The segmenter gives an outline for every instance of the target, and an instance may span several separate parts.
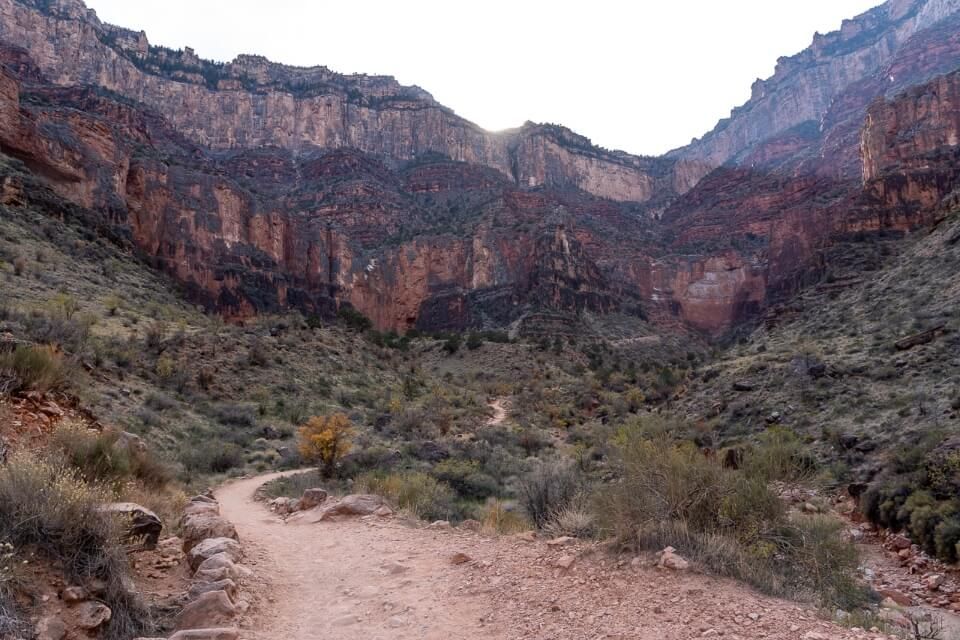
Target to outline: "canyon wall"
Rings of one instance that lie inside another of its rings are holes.
[[[604,150],[561,126],[528,123],[510,132],[490,134],[459,118],[417,87],[402,87],[390,78],[340,75],[323,68],[290,68],[250,55],[223,66],[203,61],[191,53],[151,47],[145,35],[103,24],[77,0],[0,0],[0,151],[19,160],[83,210],[93,226],[131,243],[146,259],[182,282],[190,297],[231,318],[295,308],[309,314],[331,315],[347,305],[362,311],[381,330],[501,327],[539,311],[641,314],[654,322],[721,335],[822,276],[826,246],[840,237],[883,231],[907,232],[935,220],[943,202],[960,188],[957,121],[960,20],[951,0],[893,1],[816,40],[814,49],[786,62],[737,117],[684,153],[648,159]],[[741,132],[723,144],[710,141],[728,129]]]
[[[960,174],[960,72],[954,72],[908,90],[890,99],[879,98],[869,109],[862,135],[863,176],[867,195],[875,205],[889,212],[912,213],[929,217],[941,208],[944,198],[955,192]]]
[[[578,135],[576,146],[564,146],[563,136],[550,135],[550,150],[545,153],[540,127],[526,127],[502,133],[486,132],[438,103],[422,88],[401,86],[392,77],[338,74],[324,67],[300,68],[273,63],[260,56],[244,55],[225,65],[200,59],[190,49],[175,51],[150,45],[145,35],[103,23],[78,0],[0,0],[0,39],[27,49],[46,78],[59,85],[89,85],[101,87],[154,108],[192,142],[217,150],[275,146],[292,150],[347,147],[400,160],[411,160],[434,152],[454,160],[487,165],[528,185],[533,183],[580,189],[610,199],[640,201],[651,198],[652,173],[670,173],[675,162],[668,159],[646,159],[597,148]],[[666,189],[686,188],[689,179],[660,180]],[[515,166],[523,173],[514,177]]]
[[[890,0],[884,4],[843,23],[840,30],[824,35],[816,34],[810,47],[795,55],[778,59],[774,76],[754,83],[750,100],[736,109],[713,130],[685,147],[672,152],[671,156],[700,161],[714,167],[733,159],[756,144],[807,121],[820,122],[835,100],[854,83],[884,71],[903,45],[914,36],[960,10],[960,0]],[[907,78],[888,77],[888,89],[902,88]],[[914,76],[910,82],[922,82],[929,78]]]

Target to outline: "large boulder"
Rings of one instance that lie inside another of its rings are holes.
[[[669,546],[659,552],[657,567],[679,571],[683,571],[689,569],[689,562],[677,553],[673,547]]]
[[[227,579],[233,579],[235,576],[235,564],[231,562],[229,565],[216,568],[203,569],[203,564],[194,574],[193,579],[197,581],[209,583],[218,582]]]
[[[243,558],[243,554],[242,549],[239,543],[234,538],[220,537],[203,540],[194,546],[187,555],[188,561],[192,570],[196,571],[205,561],[214,556],[222,554],[232,562],[236,562]]]
[[[197,502],[189,502],[185,507],[181,518],[181,522],[185,521],[187,518],[198,515],[210,515],[219,516],[219,506],[217,503]]]
[[[232,579],[226,578],[215,582],[197,581],[191,584],[187,594],[189,600],[194,600],[205,593],[213,591],[222,591],[226,593],[232,602],[236,601],[238,594],[238,588],[236,583]]]
[[[187,554],[191,549],[204,540],[212,538],[229,538],[235,540],[240,540],[233,524],[221,516],[210,513],[196,513],[184,517],[181,524],[182,532],[182,549]]]
[[[237,615],[237,609],[224,590],[203,593],[195,600],[186,606],[176,617],[176,630],[191,629],[221,628],[230,623]]]
[[[87,630],[93,630],[98,628],[110,620],[112,616],[112,612],[110,608],[99,602],[89,601],[78,605],[76,615],[76,623],[78,627]]]
[[[125,431],[119,433],[113,445],[115,449],[122,451],[132,457],[144,456],[148,454],[148,448],[146,444],[140,436]]]
[[[235,563],[227,553],[220,553],[212,556],[203,561],[197,568],[194,574],[194,579],[198,581],[216,581],[228,578],[236,580],[250,575],[250,570],[243,566]]]
[[[108,513],[123,520],[126,528],[125,537],[126,541],[137,541],[142,542],[144,548],[151,549],[155,548],[163,527],[162,521],[154,512],[138,504],[129,502],[120,502],[101,505],[98,509],[102,512]]]
[[[289,497],[279,497],[272,500],[268,503],[269,508],[276,513],[282,516],[290,513],[294,510],[291,508],[294,503],[299,503],[299,500],[295,500]]]
[[[302,510],[306,510],[314,508],[322,504],[327,500],[328,492],[321,488],[312,488],[304,491],[302,496],[299,500],[299,508]]]
[[[290,520],[301,520],[308,523],[318,522],[339,516],[364,516],[379,513],[384,513],[383,508],[390,509],[387,503],[382,497],[372,494],[351,494],[337,501],[329,501],[313,509],[292,516]]]

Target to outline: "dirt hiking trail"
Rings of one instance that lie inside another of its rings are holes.
[[[451,640],[468,639],[501,640],[527,639],[550,640],[684,640],[698,638],[801,640],[847,640],[885,637],[877,634],[847,630],[818,619],[814,612],[793,603],[765,597],[737,584],[689,572],[674,572],[620,562],[589,544],[576,542],[553,546],[517,536],[489,537],[456,529],[431,529],[408,522],[401,517],[348,519],[332,522],[287,524],[254,498],[254,491],[280,473],[230,482],[216,491],[223,515],[235,524],[247,553],[246,563],[254,570],[251,616],[240,635],[246,640]],[[458,552],[470,557],[463,565],[450,562]],[[569,569],[558,568],[562,559],[577,558]]]
[[[493,415],[487,420],[486,425],[489,426],[498,426],[505,422],[508,415],[506,400],[503,398],[497,398],[487,403],[488,405],[493,411]]]

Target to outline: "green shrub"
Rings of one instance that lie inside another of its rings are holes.
[[[113,519],[99,511],[99,505],[109,497],[100,487],[83,481],[75,470],[43,460],[33,455],[19,454],[0,468],[0,538],[10,543],[17,549],[36,549],[61,567],[68,580],[82,584],[94,579],[102,581],[106,586],[102,600],[112,609],[112,617],[101,637],[118,640],[150,634],[151,626],[147,609],[125,588],[127,565],[126,557],[118,541],[118,534]]]
[[[925,484],[936,497],[942,499],[949,499],[960,494],[960,450],[955,449],[944,452],[934,452],[927,456],[923,469]]]
[[[691,443],[678,443],[660,428],[644,428],[643,423],[621,431],[614,440],[618,480],[600,488],[596,498],[603,527],[624,544],[657,551],[669,545],[716,574],[736,577],[770,593],[785,595],[815,594],[825,605],[846,607],[865,603],[866,594],[854,580],[857,563],[856,549],[843,539],[839,525],[827,519],[805,517],[791,522],[779,497],[768,486],[768,477],[788,468],[780,463],[791,456],[772,455],[753,468],[725,469],[720,461],[705,456]]]
[[[441,520],[460,520],[462,514],[456,503],[456,494],[450,486],[424,473],[412,471],[393,473],[375,472],[364,474],[357,478],[355,485],[358,491],[364,491],[382,496],[399,508],[410,512],[419,518],[430,521]]]
[[[144,335],[144,341],[148,350],[158,354],[162,352],[165,348],[165,344],[168,330],[167,323],[162,320],[154,320],[150,325],[146,327]]]
[[[323,479],[318,471],[314,470],[281,477],[264,484],[257,493],[269,499],[283,497],[300,498],[307,489],[326,486]]]
[[[514,534],[530,530],[532,525],[524,516],[522,512],[503,501],[492,497],[484,504],[478,515],[482,532],[489,534]]]
[[[225,473],[243,464],[242,449],[236,444],[211,441],[203,441],[205,442],[188,444],[181,452],[180,459],[188,471],[202,474],[219,473]]]
[[[89,482],[105,482],[120,485],[131,479],[136,479],[149,488],[160,489],[172,481],[173,473],[170,467],[155,454],[136,450],[119,442],[120,433],[112,430],[97,432],[67,422],[61,424],[52,435],[50,442],[51,449],[62,454],[69,465],[78,470],[82,477]]]
[[[257,424],[256,407],[246,404],[222,404],[213,409],[213,417],[224,426],[246,428],[254,428]]]
[[[803,443],[795,433],[782,427],[772,427],[760,435],[756,445],[747,451],[743,464],[748,475],[770,481],[797,482],[811,477],[815,470],[816,464],[806,451]]]
[[[67,376],[67,369],[62,356],[54,347],[47,345],[20,345],[14,351],[0,355],[0,373],[5,372],[12,382],[7,392],[15,392],[29,390],[44,392],[60,388],[66,384]]]
[[[452,334],[445,340],[443,344],[443,348],[448,354],[452,355],[456,353],[459,349],[461,344],[461,336],[458,334]]]
[[[598,524],[596,514],[589,508],[586,497],[581,495],[572,500],[568,505],[553,513],[543,528],[545,532],[554,537],[567,536],[582,538],[592,538],[598,533]]]
[[[537,528],[542,528],[557,514],[570,505],[582,487],[582,481],[579,473],[573,464],[566,461],[544,462],[521,480],[519,491],[521,504]]]
[[[450,458],[434,466],[432,473],[436,478],[448,484],[461,496],[468,499],[482,500],[498,493],[499,487],[495,479],[480,471],[480,463],[476,461]]]
[[[482,340],[489,342],[506,344],[510,342],[509,334],[505,331],[485,331],[475,334]]]
[[[842,522],[828,516],[803,516],[795,519],[779,530],[778,550],[786,556],[786,561],[781,567],[778,561],[775,570],[782,571],[785,577],[786,593],[816,593],[823,604],[850,610],[864,606],[869,600],[869,589],[855,579],[860,560],[858,549],[844,538]]]
[[[133,464],[129,449],[117,446],[118,434],[114,432],[96,433],[79,426],[71,424],[64,424],[55,431],[51,438],[50,444],[53,449],[61,452],[69,464],[80,472],[82,478],[89,482],[123,480],[132,475]]]
[[[372,322],[360,312],[349,306],[343,306],[338,311],[338,316],[344,323],[347,327],[357,332],[362,333],[366,331],[372,327]]]
[[[767,488],[766,480],[727,470],[715,459],[707,458],[691,443],[676,444],[668,435],[658,435],[649,439],[638,429],[620,433],[617,449],[621,480],[604,492],[603,501],[607,524],[615,535],[621,538],[630,538],[635,530],[657,522],[684,521],[693,532],[724,533],[750,544],[769,531],[783,516],[783,507],[777,496]]]
[[[91,327],[94,321],[93,316],[83,315],[77,316],[71,304],[55,298],[50,304],[52,311],[48,312],[36,310],[20,318],[23,325],[26,336],[35,343],[56,345],[74,355],[82,353],[88,344]]]
[[[10,543],[0,541],[0,637],[7,638],[27,637],[28,624],[25,618],[24,613],[17,602],[12,586],[16,578],[15,572],[16,562],[15,548]]]
[[[960,544],[960,518],[954,516],[942,520],[937,526],[934,533],[934,544],[936,556],[945,561],[951,563],[957,562],[958,558],[958,544]]]
[[[898,516],[902,507],[915,489],[907,482],[886,483],[871,485],[861,498],[861,509],[870,521],[894,531],[901,531],[907,523],[902,522]]]
[[[29,637],[28,630],[30,626],[17,603],[14,592],[5,585],[0,584],[0,637],[5,638],[12,638]]]
[[[367,340],[376,346],[389,348],[404,351],[408,349],[411,339],[407,336],[401,336],[394,331],[382,332],[370,329],[365,332]]]
[[[873,483],[861,497],[860,509],[870,522],[895,531],[904,531],[914,543],[922,547],[927,553],[947,562],[958,561],[957,543],[960,539],[960,451],[950,446],[943,446],[943,433],[933,432],[911,445],[900,447],[894,455],[892,467],[886,480]]]

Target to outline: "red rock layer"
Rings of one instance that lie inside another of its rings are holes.
[[[22,47],[0,47],[0,151],[19,158],[64,196],[86,208],[92,222],[132,241],[146,257],[181,281],[196,299],[231,317],[290,308],[328,315],[346,303],[358,308],[381,329],[440,329],[502,325],[541,309],[570,313],[627,310],[666,324],[684,323],[710,334],[723,333],[817,277],[824,267],[822,249],[839,235],[877,231],[907,231],[932,220],[942,200],[957,189],[958,74],[929,78],[960,66],[959,16],[938,20],[954,0],[896,1],[821,42],[818,51],[788,63],[771,89],[796,97],[813,91],[810,63],[831,70],[821,89],[832,97],[815,120],[801,120],[788,104],[780,114],[764,96],[751,136],[726,148],[728,163],[704,176],[714,158],[655,160],[599,150],[561,127],[529,125],[502,138],[474,129],[417,89],[402,88],[390,79],[340,76],[322,68],[293,69],[248,56],[216,72],[193,55],[150,48],[144,37],[101,24],[77,1],[0,0],[0,36],[15,36]],[[835,86],[850,60],[862,61],[843,88]],[[884,92],[927,83],[889,97]]]

